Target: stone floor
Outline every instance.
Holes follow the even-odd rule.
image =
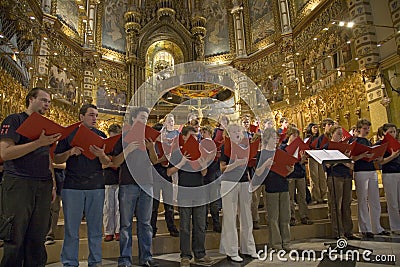
[[[214,261],[213,267],[236,266],[256,267],[261,266],[305,266],[303,267],[320,266],[328,267],[332,266],[343,267],[352,266],[400,266],[400,236],[393,235],[385,237],[376,237],[372,239],[367,239],[352,241],[338,243],[334,240],[330,239],[309,239],[294,241],[291,244],[291,251],[283,255],[283,251],[278,254],[269,252],[267,258],[261,251],[265,251],[265,247],[257,247],[258,251],[263,259],[257,259],[245,258],[243,263],[236,263],[230,262],[216,250],[207,251],[208,255],[212,257]],[[159,262],[161,267],[178,267],[180,259],[178,252],[173,254],[155,255],[154,258]],[[117,259],[103,259],[103,266],[117,266]],[[54,263],[45,266],[52,267],[58,267],[63,266],[59,263]],[[87,266],[87,262],[81,262],[79,266]],[[205,265],[197,265],[192,262],[191,267]],[[334,244],[330,250],[328,243]],[[137,262],[137,257],[134,257],[134,262]],[[337,248],[343,248],[343,250],[337,250]],[[270,254],[274,254],[271,260]],[[357,260],[357,253],[359,256]]]

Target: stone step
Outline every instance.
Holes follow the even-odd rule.
[[[291,227],[291,240],[295,240],[315,238],[326,238],[331,236],[331,223],[326,219],[315,221],[313,225],[298,225]],[[154,238],[153,239],[153,254],[156,255],[160,254],[177,253],[179,252],[179,237],[172,237],[167,234],[161,234]],[[119,242],[115,241],[102,243],[103,258],[117,258],[119,255]],[[48,263],[59,262],[62,245],[62,240],[57,240],[55,244],[47,246],[46,247],[48,254]],[[207,231],[206,238],[206,250],[219,249],[220,234],[211,231]],[[267,243],[269,234],[267,226],[262,226],[262,228],[253,232],[256,245],[263,245]],[[88,242],[87,238],[80,239],[79,260],[87,260],[89,252],[88,247]],[[138,254],[137,236],[133,236],[133,246],[132,250],[133,256],[137,256]],[[389,228],[388,215],[386,214],[382,214],[381,219],[382,226],[387,229]],[[356,234],[358,231],[358,221],[356,217],[353,217],[354,231]],[[2,256],[4,250],[0,249],[0,259]]]
[[[354,181],[353,182],[352,194],[353,200],[356,200],[357,198],[357,196],[355,188]],[[381,184],[379,184],[379,191],[380,197],[384,197],[385,196],[384,193],[383,185]],[[59,218],[62,219],[64,218],[63,211],[62,207],[60,210]],[[161,203],[159,206],[159,212],[163,212],[163,206]],[[260,203],[263,203],[262,199],[261,198]],[[175,208],[176,210],[178,209],[176,208]]]
[[[319,220],[328,219],[328,208],[327,204],[318,204],[314,205],[309,205],[309,218],[314,221]],[[159,215],[157,221],[157,235],[168,234],[168,229],[163,215]],[[56,239],[63,240],[64,230],[64,220],[60,219],[57,227],[55,231],[55,235]],[[85,221],[82,221],[79,231],[80,238],[87,238],[86,223]],[[260,220],[259,223],[261,225],[266,225],[266,213],[265,209],[259,209]],[[353,217],[357,217],[358,212],[357,209],[357,201],[353,200],[351,207],[352,215]],[[382,213],[387,213],[387,205],[385,199],[381,197],[381,203]],[[210,214],[208,217],[208,229],[212,231],[212,220]],[[134,218],[132,230],[133,235],[136,235],[136,218]],[[175,215],[174,218],[176,227],[179,229],[179,215]],[[298,207],[296,207],[296,217],[299,222],[300,218],[298,212]],[[220,216],[220,220],[222,223],[222,212]]]

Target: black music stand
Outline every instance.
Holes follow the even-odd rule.
[[[330,165],[331,171],[334,166],[338,164],[351,163],[353,159],[351,159],[342,153],[338,150],[327,150],[323,149],[321,150],[305,150],[306,153],[320,164],[324,166]],[[336,198],[335,185],[335,181],[332,177],[334,201],[333,201],[336,212],[336,221],[338,229],[338,233],[340,237],[340,233],[339,220]],[[336,242],[328,243],[323,244],[334,248],[338,247]],[[351,246],[347,246],[341,249],[348,249],[352,248],[357,249],[366,249],[361,247]]]

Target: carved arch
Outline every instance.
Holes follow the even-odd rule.
[[[139,46],[137,55],[141,59],[145,59],[146,54],[149,47],[154,43],[158,41],[169,41],[174,43],[179,46],[183,53],[184,61],[193,61],[193,39],[192,35],[183,25],[178,22],[174,20],[165,20],[160,21],[156,21],[156,23],[151,23],[145,26],[142,30],[144,34],[139,37]]]

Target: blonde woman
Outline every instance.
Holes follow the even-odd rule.
[[[222,230],[220,244],[220,253],[227,255],[228,259],[235,262],[242,262],[243,258],[239,254],[239,243],[237,231],[236,220],[238,213],[238,206],[239,208],[240,238],[240,250],[242,254],[253,258],[257,258],[256,248],[252,231],[253,229],[251,210],[252,195],[249,191],[249,175],[247,166],[248,158],[238,159],[235,155],[233,159],[224,152],[227,145],[225,143],[221,150],[220,167],[222,173],[221,180],[221,189],[223,216],[222,225]],[[244,128],[236,124],[229,124],[226,128],[228,134],[231,142],[240,145],[244,137]]]

